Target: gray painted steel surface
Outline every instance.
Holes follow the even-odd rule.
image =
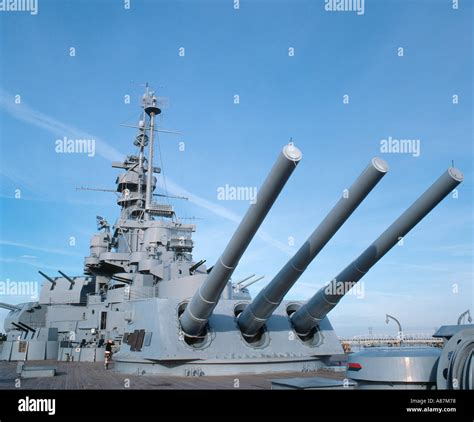
[[[432,347],[372,347],[349,355],[348,364],[348,377],[358,382],[358,388],[362,388],[366,389],[377,388],[403,389],[410,388],[434,389],[436,385],[436,374],[437,364],[441,353],[440,349]]]
[[[465,325],[460,329],[451,336],[444,347],[438,364],[436,377],[438,389],[447,390],[457,390],[461,389],[468,390],[474,390],[474,329],[472,325]]]

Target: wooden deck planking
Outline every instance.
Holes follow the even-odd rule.
[[[341,379],[345,378],[345,373],[338,373],[327,371],[320,371],[316,373],[305,373],[297,372],[273,374],[230,376],[178,377],[151,375],[142,376],[118,373],[111,370],[105,370],[102,363],[43,361],[39,362],[28,362],[29,366],[40,365],[51,365],[57,367],[57,376],[49,378],[20,379],[21,389],[46,390],[119,389],[234,389],[234,379],[239,379],[239,389],[271,389],[271,379],[279,378],[312,377],[319,375],[329,378]],[[16,372],[17,362],[0,362],[0,389],[15,389],[15,382],[18,378]],[[126,387],[127,379],[130,386]]]

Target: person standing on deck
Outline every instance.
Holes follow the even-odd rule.
[[[111,340],[110,339],[106,341],[104,356],[105,354],[105,358],[104,365],[105,369],[108,369],[108,365],[110,360],[111,360],[113,352],[112,351],[112,347],[113,347],[115,343]]]

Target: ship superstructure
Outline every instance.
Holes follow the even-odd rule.
[[[112,227],[103,217],[97,217],[98,232],[91,238],[89,255],[85,258],[83,276],[71,276],[60,271],[60,277],[51,277],[43,272],[44,281],[38,301],[17,305],[0,304],[10,310],[5,322],[7,337],[1,356],[2,360],[40,360],[45,359],[99,361],[104,359],[104,341],[113,340],[118,351],[114,356],[115,370],[131,373],[148,374],[152,373],[187,376],[314,371],[329,364],[331,356],[344,354],[327,315],[345,294],[404,236],[463,180],[460,170],[451,167],[360,255],[308,301],[286,301],[285,296],[318,254],[388,171],[388,165],[380,158],[372,158],[360,175],[292,257],[252,301],[246,283],[232,283],[231,277],[242,256],[277,199],[285,184],[302,159],[302,152],[291,142],[283,147],[257,195],[217,262],[208,269],[204,259],[195,260],[192,254],[194,225],[181,222],[170,203],[155,198],[168,198],[166,193],[157,193],[157,178],[161,177],[161,169],[153,164],[155,135],[163,129],[157,128],[156,118],[161,112],[156,95],[147,88],[142,99],[142,114],[133,143],[139,152],[112,166],[122,171],[116,180],[117,203],[121,213]]]

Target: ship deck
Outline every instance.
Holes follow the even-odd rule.
[[[136,389],[140,390],[167,389],[235,389],[235,380],[238,379],[238,389],[271,389],[271,379],[311,377],[321,377],[335,379],[344,379],[346,376],[345,372],[336,372],[325,370],[309,373],[293,372],[273,374],[226,376],[180,377],[149,375],[144,376],[125,374],[114,372],[113,369],[105,370],[102,363],[43,361],[28,361],[27,366],[53,366],[58,369],[56,376],[47,378],[37,378],[21,379],[21,385],[18,389],[37,390],[81,390],[96,389],[101,390],[108,389],[117,390]],[[16,389],[15,384],[18,378],[17,369],[17,362],[0,362],[0,389]]]

